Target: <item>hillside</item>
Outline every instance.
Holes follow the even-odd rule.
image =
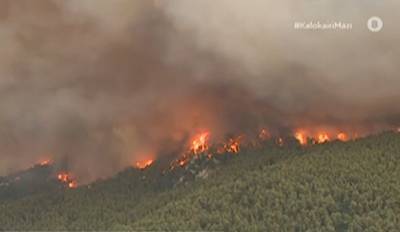
[[[333,231],[394,231],[400,227],[400,159],[400,135],[391,132],[379,135],[345,143],[337,141],[305,148],[293,145],[287,146],[267,146],[259,150],[245,150],[217,165],[202,166],[202,175],[196,175],[192,180],[175,182],[170,180],[177,177],[160,174],[156,164],[145,170],[128,169],[111,179],[97,182],[71,190],[44,192],[16,200],[10,199],[0,201],[0,230],[175,230],[302,231],[310,230]]]

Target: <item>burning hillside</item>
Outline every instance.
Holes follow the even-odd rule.
[[[336,141],[345,142],[356,139],[370,134],[361,131],[357,132],[353,131],[344,132],[336,129],[324,130],[320,128],[316,129],[295,129],[289,134],[273,134],[268,129],[264,128],[254,134],[244,133],[234,136],[226,136],[223,138],[214,136],[211,130],[204,130],[194,134],[180,144],[175,144],[175,147],[182,147],[182,150],[178,151],[171,157],[172,161],[165,160],[158,166],[162,168],[158,171],[165,173],[166,170],[172,171],[177,168],[185,168],[193,160],[205,158],[209,160],[228,155],[234,155],[239,154],[242,149],[249,150],[267,149],[264,144],[274,144],[277,146],[290,146],[297,145],[306,148],[315,145]],[[67,188],[74,188],[78,187],[78,181],[73,173],[65,171],[54,171],[57,181]],[[141,170],[145,170],[154,164],[154,162],[159,162],[158,158],[165,156],[162,154],[141,155],[142,159],[137,159],[133,167]],[[45,167],[58,167],[52,160],[46,159],[37,163],[38,166]],[[400,128],[392,128],[393,131],[400,132]]]
[[[299,2],[259,0],[251,1],[185,1],[181,0],[159,1],[98,0],[95,4],[87,0],[75,1],[42,0],[38,3],[27,0],[2,0],[0,4],[1,35],[3,45],[0,49],[0,174],[5,175],[24,169],[41,160],[44,154],[53,154],[47,158],[59,169],[74,175],[64,183],[75,187],[75,180],[82,184],[113,175],[129,166],[144,169],[163,159],[174,167],[184,166],[193,157],[203,154],[210,156],[227,153],[235,154],[266,141],[273,141],[282,146],[290,142],[286,138],[296,138],[304,147],[336,140],[345,141],[400,127],[400,109],[397,102],[400,97],[400,82],[397,62],[400,55],[398,43],[398,30],[390,30],[391,23],[384,24],[387,31],[379,34],[379,39],[363,29],[370,4],[345,9],[359,9],[356,13],[350,10],[331,11],[338,8],[325,1],[311,6],[309,1],[300,0],[305,7],[297,11]],[[327,11],[354,21],[355,30],[348,33],[308,33],[292,29],[293,20]],[[396,13],[387,13],[387,20],[399,21]],[[381,12],[393,12],[391,2]]]
[[[296,140],[299,145],[305,147],[313,145],[325,143],[333,141],[338,141],[345,142],[359,138],[361,134],[365,136],[369,134],[358,132],[346,133],[339,130],[313,130],[301,129],[295,130],[292,134],[279,137],[270,134],[267,129],[260,129],[258,136],[242,134],[238,136],[229,137],[224,140],[215,140],[215,139],[210,131],[202,132],[196,134],[187,142],[184,150],[180,154],[177,159],[172,162],[170,168],[183,167],[192,159],[201,155],[205,156],[209,159],[222,154],[236,154],[240,152],[241,148],[250,149],[258,149],[262,147],[264,142],[274,141],[275,145],[282,146],[286,144],[286,140],[292,138]],[[137,162],[136,167],[140,169],[144,169],[150,166],[154,161],[153,159],[140,162]],[[392,130],[398,132],[399,128],[393,128]]]

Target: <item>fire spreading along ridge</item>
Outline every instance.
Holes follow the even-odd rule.
[[[208,158],[211,158],[215,155],[230,153],[228,154],[235,154],[239,153],[242,147],[252,147],[257,146],[261,142],[269,140],[273,141],[279,146],[284,146],[288,137],[276,137],[272,136],[268,129],[263,128],[259,132],[257,138],[253,140],[249,140],[247,136],[241,135],[229,138],[225,142],[213,143],[211,141],[211,132],[209,131],[199,133],[193,136],[186,151],[176,160],[171,165],[171,169],[185,166],[191,159],[205,153]],[[333,141],[338,141],[345,142],[356,139],[360,137],[359,133],[355,132],[351,133],[338,130],[318,129],[296,129],[290,137],[295,138],[300,145],[304,147],[312,145],[327,143]],[[400,132],[400,128],[397,128],[393,131]],[[209,149],[213,147],[216,149]]]
[[[340,132],[335,132],[319,131],[313,132],[309,130],[301,129],[299,129],[295,131],[294,136],[301,145],[306,146],[304,145],[315,144],[319,144],[331,141],[332,140],[338,140],[344,142],[345,142],[351,139],[355,139],[359,137],[357,133],[352,134],[350,137],[348,133],[347,133],[339,131]]]
[[[361,137],[360,133],[354,132],[350,133],[335,129],[336,130],[320,129],[295,129],[292,135],[284,137],[276,137],[272,136],[268,129],[264,128],[260,130],[256,139],[249,139],[249,136],[244,135],[244,134],[226,139],[225,141],[219,142],[212,141],[212,133],[208,130],[200,132],[191,137],[188,143],[187,148],[181,155],[181,156],[172,162],[170,166],[170,170],[187,165],[190,160],[202,154],[207,156],[210,160],[214,155],[227,154],[238,154],[242,148],[253,148],[259,146],[262,142],[269,141],[274,141],[275,144],[279,146],[284,146],[288,139],[289,138],[293,138],[303,147],[327,143],[333,141],[338,141],[345,142],[356,139]],[[144,160],[141,162],[137,162],[136,167],[143,170],[152,165],[155,160],[151,159],[152,160]],[[395,128],[394,132],[400,132],[400,128]]]
[[[214,139],[210,130],[204,130],[193,135],[187,142],[186,147],[178,158],[174,159],[169,166],[169,170],[173,170],[179,167],[184,167],[194,158],[205,155],[209,159],[210,159],[217,155],[230,154],[234,155],[239,153],[243,148],[256,148],[262,146],[262,143],[269,141],[278,146],[284,146],[292,138],[294,138],[300,146],[304,147],[336,141],[347,142],[361,137],[360,134],[363,136],[368,135],[368,133],[345,132],[341,130],[315,129],[295,129],[291,135],[283,137],[281,136],[274,136],[267,128],[263,128],[258,132],[257,136],[248,136],[244,134],[236,136],[232,136],[222,140]],[[56,176],[58,181],[62,183],[68,188],[72,189],[78,187],[78,183],[75,177],[70,172],[64,171],[59,171]],[[143,156],[144,158],[135,162],[133,167],[143,171],[153,165],[156,160],[156,156],[150,154]],[[45,159],[38,162],[38,165],[43,166],[48,166],[54,163],[49,159]],[[400,128],[394,128],[394,132],[400,133]]]

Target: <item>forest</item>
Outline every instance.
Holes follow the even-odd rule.
[[[305,147],[294,144],[279,146],[268,144],[259,149],[243,150],[232,156],[211,162],[194,161],[183,170],[170,174],[160,173],[157,163],[144,170],[129,168],[109,179],[101,180],[73,189],[46,186],[42,182],[41,189],[22,194],[26,189],[16,189],[6,191],[6,187],[0,185],[0,230],[70,230],[111,230],[118,231],[141,230],[175,230],[242,231],[396,231],[400,225],[400,134],[392,132],[388,132],[348,142],[336,141]]]

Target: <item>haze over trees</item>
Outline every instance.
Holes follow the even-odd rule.
[[[209,230],[238,231],[303,231],[310,230],[333,231],[396,231],[400,226],[400,178],[400,135],[395,133],[385,133],[380,135],[349,142],[332,142],[313,146],[305,149],[298,146],[268,146],[259,150],[246,150],[215,166],[210,165],[202,166],[203,176],[196,175],[191,179],[171,184],[165,176],[161,180],[157,169],[152,167],[144,170],[129,169],[108,180],[101,181],[71,190],[45,191],[28,196],[24,196],[18,200],[2,198],[0,202],[0,230]]]

